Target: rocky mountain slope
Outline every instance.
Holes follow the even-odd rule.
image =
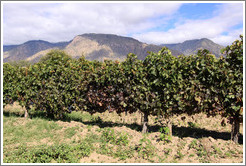
[[[77,36],[67,45],[67,46],[64,50],[70,55],[74,56],[75,58],[84,55],[87,59],[91,60],[95,60],[103,61],[104,59],[121,60],[125,59],[127,55],[127,54],[132,53],[137,54],[138,58],[143,60],[148,54],[148,51],[158,52],[162,48],[161,46],[153,45],[149,45],[138,41],[138,40],[128,37],[124,37],[115,35],[107,34],[85,34]],[[171,50],[173,54],[177,56],[178,55],[183,53],[173,50]]]
[[[139,59],[144,59],[148,55],[148,51],[158,52],[162,47],[157,45],[151,45],[140,42],[138,40],[128,37],[119,36],[110,34],[97,34],[91,33],[89,34],[77,35],[74,39],[68,42],[54,43],[48,43],[50,42],[40,40],[30,41],[20,45],[4,46],[4,62],[13,61],[23,60],[27,60],[32,62],[36,62],[43,56],[47,54],[50,50],[55,49],[59,49],[63,50],[72,57],[77,58],[83,55],[89,60],[96,60],[103,61],[104,59],[121,60],[125,59],[128,53],[133,53],[137,55]],[[172,54],[176,56],[183,53],[178,51],[172,50]]]
[[[4,54],[3,59],[4,62],[12,61],[25,60],[32,62],[38,62],[40,58],[46,55],[50,50],[55,49],[59,49],[63,50],[68,54],[74,58],[77,58],[83,55],[86,59],[91,60],[97,60],[102,61],[106,59],[118,60],[122,61],[126,58],[127,54],[132,53],[136,54],[138,58],[143,60],[148,54],[148,52],[156,52],[160,51],[163,46],[167,46],[175,57],[181,54],[188,55],[195,53],[199,49],[205,48],[209,50],[217,56],[219,55],[219,51],[223,47],[207,39],[185,41],[184,43],[175,44],[153,45],[144,43],[137,40],[129,37],[125,37],[111,34],[101,34],[89,33],[76,36],[72,40],[67,42],[51,43],[46,41],[40,40],[35,40],[29,41],[19,45],[8,45],[3,47]]]
[[[217,57],[221,56],[220,50],[224,48],[224,47],[218,44],[217,44],[210,40],[206,38],[202,38],[202,39],[189,40],[182,42],[184,43],[170,44],[163,44],[160,46],[165,46],[171,49],[173,49],[181,52],[185,55],[187,55],[196,54],[199,49],[206,49],[208,50]]]
[[[27,60],[28,58],[41,51],[46,50],[52,48],[63,49],[65,45],[66,46],[68,42],[51,43],[46,41],[40,40],[32,40],[19,45],[4,46],[3,49],[4,52],[3,59],[4,62],[11,61]]]

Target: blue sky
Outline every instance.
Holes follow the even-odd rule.
[[[214,16],[214,11],[222,4],[218,3],[196,3],[190,4],[192,3],[186,3],[188,4],[183,4],[178,11],[178,13],[184,17],[184,18],[189,19],[208,19]]]
[[[97,2],[91,3],[87,2],[83,3],[79,2],[73,3],[66,2],[46,3],[32,3],[28,2],[24,3],[2,3],[3,7],[3,42],[5,45],[10,44],[20,44],[30,40],[45,40],[51,42],[68,41],[72,39],[77,35],[85,33],[106,33],[132,37],[146,43],[157,44],[178,43],[187,40],[203,38],[208,38],[222,45],[229,45],[243,33],[243,3],[232,3],[185,3],[163,2],[149,2],[145,3],[141,2],[129,3],[130,2],[102,3]]]

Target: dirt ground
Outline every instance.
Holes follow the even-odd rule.
[[[88,122],[73,121],[75,120],[67,121],[55,121],[54,123],[58,124],[61,128],[58,132],[61,137],[61,142],[66,142],[77,141],[87,137],[90,134],[95,134],[99,136],[105,128],[109,128],[117,133],[124,133],[128,135],[129,143],[125,148],[132,147],[139,147],[142,139],[147,139],[151,141],[149,147],[145,144],[145,148],[153,148],[154,155],[146,158],[139,155],[139,152],[135,151],[134,152],[132,157],[128,157],[124,160],[110,155],[97,153],[95,149],[89,156],[80,159],[80,163],[243,163],[243,145],[240,141],[238,145],[230,141],[230,136],[231,124],[220,125],[223,120],[220,116],[211,117],[207,118],[205,114],[201,113],[192,116],[182,115],[172,117],[173,135],[169,143],[160,139],[161,134],[159,130],[160,124],[154,122],[156,117],[152,116],[149,117],[149,131],[146,135],[141,132],[141,126],[142,124],[141,119],[142,113],[127,114],[124,113],[119,116],[115,113],[106,112],[101,114],[98,113],[92,116],[100,117],[101,121],[97,123],[86,121]],[[46,137],[36,142],[29,142],[30,146],[40,145],[41,144],[52,145],[55,141]],[[70,138],[65,138],[64,133],[66,129],[76,127],[76,133]],[[14,123],[15,126],[24,125],[34,119],[26,119],[20,116],[19,120]],[[20,107],[18,105],[14,105],[11,107],[8,106],[4,109],[14,112],[15,109]],[[243,135],[243,126],[241,123],[240,130],[240,138],[242,141]],[[100,148],[100,144],[95,144],[93,147]],[[8,145],[4,148],[11,147],[11,145]],[[13,145],[18,147],[18,144]],[[147,151],[146,153],[152,153]]]
[[[226,138],[225,140],[223,137],[223,133],[230,134],[231,126],[230,124],[226,124],[226,126],[221,126],[221,121],[224,119],[219,116],[206,118],[206,115],[201,113],[190,117],[186,115],[174,116],[173,119],[173,126],[176,126],[178,131],[180,127],[185,127],[189,128],[189,123],[191,122],[196,125],[196,128],[204,129],[206,133],[198,138],[193,135],[181,137],[177,133],[177,135],[174,134],[170,143],[164,143],[159,139],[160,135],[160,131],[151,131],[145,136],[150,140],[152,145],[156,148],[155,152],[156,156],[161,156],[161,159],[157,157],[153,157],[151,160],[143,159],[138,157],[137,153],[135,153],[133,158],[129,158],[123,161],[118,159],[111,156],[104,155],[94,152],[88,157],[82,158],[79,162],[86,163],[151,163],[149,162],[158,163],[162,162],[167,163],[199,163],[203,162],[218,163],[238,163],[243,162],[243,144],[236,144]],[[141,131],[127,127],[127,124],[131,124],[136,123],[141,127],[141,113],[137,113],[125,115],[124,113],[120,116],[114,113],[105,112],[105,113],[95,115],[100,116],[103,122],[111,122],[125,124],[120,127],[111,127],[114,131],[123,133],[127,133],[131,139],[129,146],[135,146],[139,144],[140,140],[144,137]],[[59,125],[65,127],[80,126],[84,128],[83,132],[80,133],[80,136],[83,137],[90,132],[98,134],[97,130],[99,127],[95,124],[89,131],[86,129],[86,125],[74,121],[68,122],[64,122],[58,121]],[[206,156],[200,157],[196,149],[190,147],[193,141],[197,141],[197,146],[202,148],[200,150],[205,152]],[[213,138],[213,134],[209,135],[210,132],[221,133],[222,136],[218,138]],[[155,125],[154,121],[155,117],[150,116],[149,119],[149,125]],[[243,134],[243,126],[241,123],[240,129],[240,133]],[[177,155],[177,152],[180,152],[181,157]],[[228,153],[232,151],[232,154]],[[184,121],[184,117],[186,117]]]

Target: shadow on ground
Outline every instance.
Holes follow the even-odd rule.
[[[198,138],[209,137],[216,139],[230,140],[231,138],[231,133],[229,132],[221,132],[210,130],[208,130],[204,128],[190,127],[186,127],[182,126],[180,127],[176,125],[173,125],[172,127],[173,135],[181,138],[186,137],[192,137],[198,139]],[[113,122],[101,121],[103,120],[99,117],[93,121],[83,121],[80,119],[75,118],[71,118],[67,117],[66,121],[72,121],[70,120],[81,122],[87,125],[96,125],[100,127],[100,128],[109,127],[118,127],[125,126],[131,129],[136,131],[141,132],[142,128],[142,126],[138,124],[135,123],[131,124],[121,123]],[[153,132],[158,132],[159,130],[162,126],[158,125],[149,125],[148,128],[150,133]],[[239,137],[239,144],[243,144],[243,135],[240,134]]]
[[[173,124],[172,129],[173,135],[181,138],[188,137],[197,138],[195,139],[206,137],[211,137],[215,139],[231,140],[231,133],[227,132],[221,132],[209,130],[203,128],[189,127],[185,127],[181,126],[181,127],[174,125]],[[128,124],[108,122],[83,122],[84,124],[91,125],[97,125],[101,128],[108,127],[118,127],[125,126],[133,130],[135,130],[139,132],[141,132],[142,128],[142,126],[138,124],[134,123],[132,124]],[[151,124],[148,128],[149,132],[158,132],[159,130],[162,126],[158,125],[151,126]],[[243,137],[240,133],[239,138],[239,144],[243,144]]]
[[[197,138],[195,139],[206,137],[211,137],[215,139],[231,140],[231,133],[229,132],[220,132],[211,130],[203,129],[205,128],[187,127],[181,126],[181,127],[174,125],[173,124],[172,129],[173,135],[181,138],[188,137]],[[96,125],[100,127],[100,128],[109,127],[118,127],[125,126],[131,129],[136,131],[141,132],[142,128],[142,126],[138,124],[135,123],[131,124],[122,123],[112,122],[103,121],[100,117],[98,117],[90,121],[84,121],[80,118],[72,117],[73,118],[66,116],[60,121],[71,122],[69,121],[74,121],[81,122],[87,125]],[[157,132],[163,126],[157,125],[149,125],[148,128],[149,132]],[[3,112],[3,115],[8,117],[12,116],[17,117],[23,117],[18,114],[6,112]],[[38,118],[47,119],[41,112],[41,114],[39,113],[40,114],[35,114],[31,115],[31,118]],[[238,143],[243,145],[243,135],[239,134],[239,139]],[[58,121],[53,119],[52,119],[48,119],[53,121]]]

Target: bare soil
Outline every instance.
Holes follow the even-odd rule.
[[[101,132],[100,130],[108,127],[118,133],[126,133],[129,137],[129,142],[128,146],[135,147],[139,146],[141,139],[146,138],[149,140],[155,149],[154,156],[147,159],[139,156],[137,151],[134,152],[133,157],[122,160],[116,157],[97,153],[95,149],[88,157],[81,158],[80,162],[83,163],[204,163],[208,162],[213,163],[243,163],[243,143],[235,144],[229,139],[230,135],[231,125],[228,123],[222,126],[221,123],[223,119],[219,116],[211,117],[207,118],[205,114],[197,114],[192,116],[182,115],[172,117],[173,129],[173,135],[170,142],[167,142],[160,140],[160,134],[158,126],[155,122],[156,117],[152,116],[149,117],[149,131],[146,135],[141,132],[142,118],[142,113],[127,114],[129,115],[121,114],[120,116],[115,113],[106,112],[101,114],[95,114],[103,120],[100,123],[72,121],[68,122],[59,120],[54,122],[63,128],[59,130],[61,138],[65,142],[70,143],[71,140],[76,141],[86,138],[87,135],[92,133],[100,136]],[[52,145],[54,142],[49,138],[45,138],[35,142],[29,142],[30,147],[43,144]],[[75,135],[70,138],[64,138],[64,132],[66,128],[77,127],[78,129]],[[27,122],[33,119],[26,119],[20,116],[14,125],[25,125]],[[5,109],[12,111],[16,109],[18,105],[8,106]],[[19,143],[5,146],[4,148],[12,148],[18,146]],[[241,123],[240,129],[241,139],[243,135],[243,126]],[[93,146],[100,149],[100,144],[98,143]]]

